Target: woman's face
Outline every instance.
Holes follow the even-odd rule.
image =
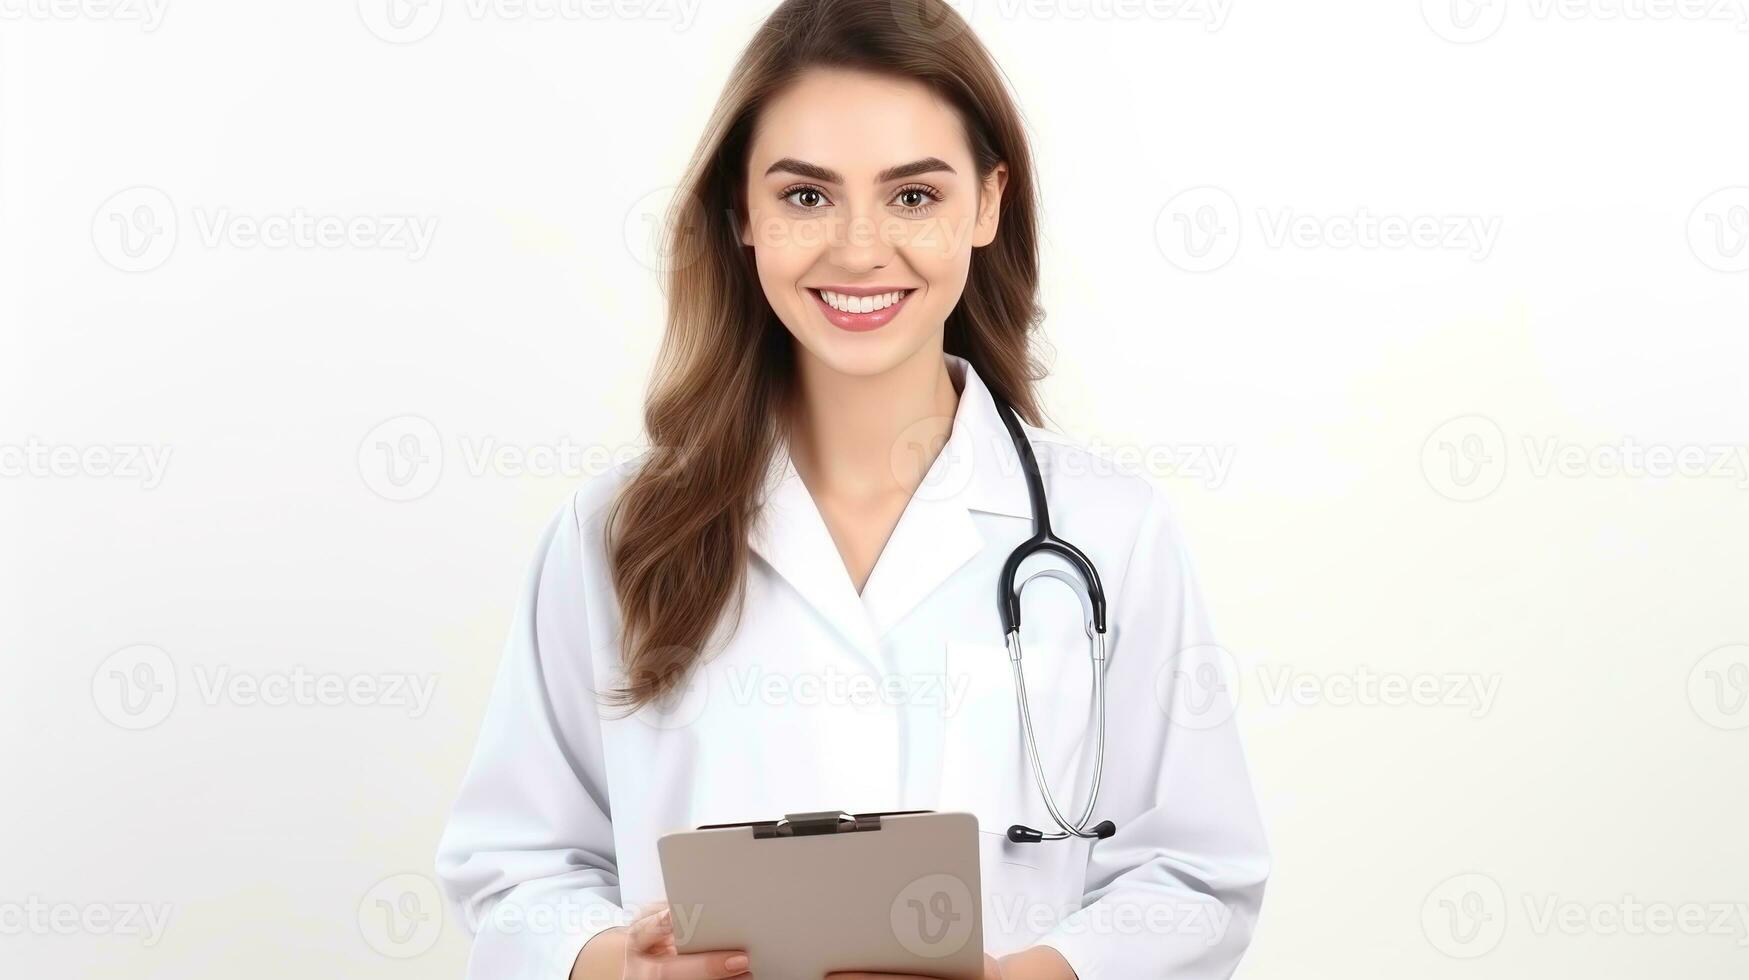
[[[818,69],[808,72],[762,109],[750,150],[747,193],[749,219],[742,242],[753,247],[760,281],[768,301],[802,349],[797,352],[841,373],[862,376],[880,374],[924,350],[940,350],[945,319],[961,298],[974,248],[993,241],[1007,168],[999,165],[981,187],[958,112],[919,82],[862,72]]]

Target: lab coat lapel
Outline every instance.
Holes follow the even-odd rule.
[[[820,512],[795,467],[786,447],[780,439],[767,480],[764,502],[749,531],[749,544],[860,655],[875,662],[876,640],[865,609]]]
[[[971,512],[982,511],[1016,517],[1029,516],[1024,481],[1010,440],[984,384],[965,358],[945,354],[951,375],[961,390],[950,434],[888,539],[861,595],[878,635],[884,635],[960,568],[982,551],[987,542]],[[1013,480],[1003,481],[1005,470]]]

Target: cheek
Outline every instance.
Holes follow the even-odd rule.
[[[972,252],[969,232],[963,220],[956,217],[947,217],[928,222],[922,222],[901,250],[907,264],[929,283],[932,293],[949,293],[956,298],[968,275]]]
[[[756,212],[753,216],[751,236],[755,260],[762,281],[770,291],[796,292],[796,283],[816,264],[822,232],[818,229],[819,221],[800,221]]]

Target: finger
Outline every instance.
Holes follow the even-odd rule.
[[[724,980],[745,975],[750,970],[749,958],[745,952],[740,950],[728,950],[676,955],[661,962],[663,980]]]
[[[650,952],[655,950],[661,945],[672,941],[672,911],[665,908],[636,919],[629,928],[628,949],[637,952]]]

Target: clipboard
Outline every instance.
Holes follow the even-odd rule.
[[[978,823],[973,813],[920,811],[859,814],[823,811],[787,815],[781,820],[709,825],[661,836],[657,844],[678,953],[744,948],[749,954],[753,974],[763,980],[819,980],[831,971],[848,970],[918,975],[959,980],[982,980],[984,965]]]

